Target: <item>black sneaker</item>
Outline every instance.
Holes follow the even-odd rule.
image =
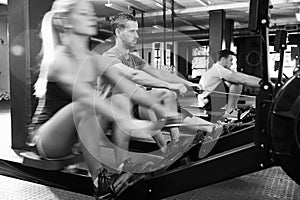
[[[115,199],[124,191],[130,186],[137,182],[141,180],[145,177],[143,174],[134,174],[127,172],[119,173],[121,174],[115,173],[108,173],[106,169],[102,169],[99,174],[98,177],[98,185],[97,189],[96,186],[94,189],[95,193],[94,195],[96,200],[111,200]],[[117,191],[115,187],[114,188],[114,183],[122,176],[125,176],[126,181],[125,181]]]
[[[229,112],[226,111],[224,115],[223,114],[224,118],[226,118],[230,120],[238,120],[240,116],[239,110],[235,109],[236,110],[233,110]]]
[[[184,136],[180,137],[178,141],[173,140],[167,144],[167,149],[166,153],[163,154],[164,158],[171,159],[173,160],[174,158],[179,156],[183,154],[192,144],[194,138],[190,136],[188,137],[182,137]]]
[[[199,143],[202,143],[204,140],[205,136],[203,132],[204,131],[197,130],[197,132],[193,140],[192,144],[195,145]]]
[[[117,179],[119,176],[119,174],[112,174],[108,173],[106,169],[102,169],[98,175],[98,187],[94,187],[94,191],[95,191],[94,195],[96,200],[102,200],[107,199],[107,200],[115,198],[116,192],[114,187],[113,184]]]

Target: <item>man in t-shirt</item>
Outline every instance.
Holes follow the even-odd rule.
[[[243,73],[237,72],[229,68],[233,65],[233,57],[235,54],[231,51],[226,49],[220,51],[218,61],[209,69],[203,74],[199,82],[200,87],[203,89],[203,93],[199,95],[198,94],[199,106],[204,106],[208,102],[207,98],[210,93],[215,90],[218,85],[224,81],[227,86],[229,87],[229,91],[227,104],[225,113],[225,117],[230,118],[237,118],[238,113],[237,108],[237,104],[239,97],[242,91],[243,85],[254,87],[259,87],[259,83],[261,79],[254,76],[247,75]]]
[[[115,46],[103,53],[103,57],[114,58],[114,62],[112,66],[117,68],[124,73],[125,76],[139,85],[154,88],[148,91],[162,100],[162,104],[165,105],[167,112],[178,113],[177,100],[177,96],[175,92],[179,94],[183,94],[187,92],[187,87],[195,86],[195,84],[181,78],[166,71],[159,70],[149,65],[140,57],[130,52],[134,49],[138,38],[138,23],[134,16],[129,14],[121,13],[112,18],[111,22],[112,30],[115,37]],[[139,107],[139,113],[141,118],[148,118],[155,120],[156,116],[150,111],[143,108]],[[166,142],[161,134],[157,134],[154,138],[160,147],[166,146]],[[178,128],[171,128],[170,131],[172,139],[176,141],[179,137],[179,132]],[[211,132],[212,130],[211,126],[203,126],[198,129],[202,129],[204,131]],[[210,125],[210,122],[204,122],[200,118],[189,123],[206,123]]]

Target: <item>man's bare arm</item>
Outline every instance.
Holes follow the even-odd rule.
[[[117,120],[118,116],[116,117],[114,116],[112,111],[110,102],[105,99],[95,97],[95,91],[90,83],[79,79],[67,70],[66,69],[68,64],[68,60],[66,60],[63,56],[59,55],[59,56],[56,60],[50,67],[52,67],[52,80],[61,86],[65,92],[71,96],[73,101],[77,101],[91,109],[95,109],[103,116],[111,120]],[[97,98],[97,101],[94,99]]]
[[[123,75],[137,84],[148,87],[152,87],[165,88],[181,93],[185,93],[187,89],[184,86],[184,85],[176,83],[169,83],[160,79],[157,78],[141,70],[137,70],[129,67],[121,63],[119,63],[112,66],[119,69]]]
[[[159,70],[147,64],[142,69],[142,70],[151,75],[157,78],[157,79],[164,80],[170,83],[180,83],[185,85],[186,86],[191,86],[195,85],[193,83],[186,80],[182,78],[167,71],[161,70]]]
[[[238,72],[233,72],[233,73],[226,75],[223,78],[227,81],[232,83],[241,84],[248,86],[254,87],[258,87],[260,86],[259,83],[261,80],[260,78],[253,76]]]

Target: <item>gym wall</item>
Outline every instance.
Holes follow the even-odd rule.
[[[0,61],[0,92],[3,91],[10,91],[9,84],[9,71],[8,54],[8,50],[7,31],[7,6],[1,5],[0,8],[0,12],[4,14],[0,16]]]
[[[255,37],[247,37],[237,38],[235,39],[235,43],[237,47],[237,70],[246,74],[251,75],[258,77],[262,77],[262,68],[261,64],[262,64],[261,60],[259,42],[259,37],[253,36]],[[255,94],[259,93],[257,88],[245,86],[243,90],[244,90],[245,93],[250,94]]]
[[[244,73],[255,76],[260,77],[262,76],[261,67],[261,59],[259,45],[259,38],[257,37],[247,37],[243,38],[238,38],[236,43],[237,45],[237,70]]]

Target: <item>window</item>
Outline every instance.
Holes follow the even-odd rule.
[[[152,44],[153,46],[152,45],[154,56],[154,60],[153,64],[155,68],[162,70],[166,70],[173,73],[176,70],[174,66],[172,66],[172,57],[173,49],[172,42],[166,42],[166,53],[164,56],[164,43],[162,42],[157,42]],[[166,56],[166,58],[163,57]]]
[[[209,62],[209,47],[207,46],[200,46],[196,47],[193,47],[192,50],[192,74],[191,78],[195,78],[202,75],[203,73],[207,71]]]
[[[287,76],[289,77],[293,76],[293,71],[296,65],[296,61],[294,58],[292,61],[291,52],[292,47],[297,47],[297,45],[288,45],[287,48],[284,53],[283,69],[283,73]],[[274,46],[270,46],[269,49],[270,54],[269,55],[269,73],[271,78],[277,78],[278,76],[278,71],[279,70],[275,71],[275,61],[279,61],[280,59],[280,54],[276,52],[275,53]]]

